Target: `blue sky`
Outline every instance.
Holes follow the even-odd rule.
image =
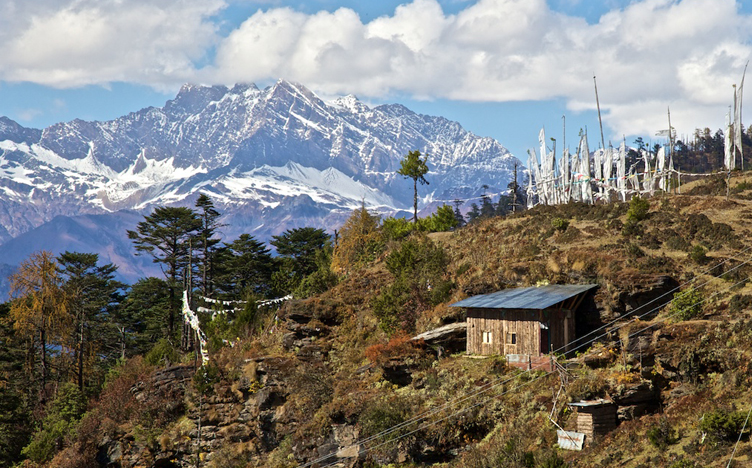
[[[568,146],[574,147],[578,129],[587,126],[593,148],[597,145],[598,126],[592,77],[596,73],[607,141],[650,136],[666,126],[666,108],[671,107],[672,122],[682,136],[699,127],[721,128],[732,97],[732,83],[737,83],[752,52],[752,0],[415,0],[407,1],[305,0],[4,0],[0,8],[0,113],[26,126],[39,128],[71,119],[108,120],[148,106],[162,106],[185,82],[229,85],[241,81],[267,85],[281,77],[299,82],[326,99],[352,92],[367,104],[398,102],[418,112],[446,116],[475,133],[496,138],[526,163],[526,149],[536,147],[540,126],[561,142],[563,115],[566,120]]]

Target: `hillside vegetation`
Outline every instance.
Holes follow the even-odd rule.
[[[177,345],[178,331],[163,341],[138,344],[140,352],[110,361],[94,384],[76,385],[76,372],[57,373],[44,401],[24,390],[20,374],[31,358],[7,305],[3,310],[0,400],[0,466],[91,467],[167,467],[438,466],[462,468],[501,467],[720,467],[752,464],[747,416],[752,400],[752,289],[748,281],[752,268],[752,176],[737,174],[732,179],[729,200],[724,179],[708,177],[682,186],[682,194],[659,194],[651,199],[592,206],[577,204],[537,208],[504,217],[479,217],[466,226],[441,233],[441,213],[413,232],[399,220],[378,220],[358,209],[338,234],[337,246],[314,257],[307,273],[287,283],[278,279],[281,271],[293,277],[297,267],[277,268],[277,281],[266,280],[273,291],[237,296],[251,299],[242,312],[201,316],[210,355],[209,365],[199,368],[195,351]],[[513,369],[499,356],[473,360],[449,345],[409,339],[415,334],[464,319],[463,310],[447,306],[466,297],[506,288],[544,284],[599,284],[599,289],[577,323],[578,334],[586,335],[567,356],[557,355],[559,370],[551,373]],[[557,426],[575,431],[577,419],[566,403],[603,396],[619,404],[619,427],[575,453],[557,448]],[[253,302],[293,289],[298,294],[280,307]],[[155,307],[144,293],[138,308]],[[104,360],[105,350],[89,358]]]

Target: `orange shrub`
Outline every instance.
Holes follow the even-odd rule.
[[[378,344],[370,346],[365,350],[365,356],[373,363],[377,365],[382,365],[392,358],[415,353],[423,343],[412,341],[410,336],[404,332],[400,332],[392,336],[393,337],[385,344]]]

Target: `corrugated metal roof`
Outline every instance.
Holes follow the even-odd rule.
[[[550,285],[510,289],[488,294],[472,296],[449,306],[453,307],[504,309],[529,309],[534,310],[545,309],[572,297],[597,287],[596,283],[586,285]]]

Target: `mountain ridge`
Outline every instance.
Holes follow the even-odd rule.
[[[517,159],[497,141],[465,131],[460,124],[441,117],[418,114],[397,103],[370,107],[351,94],[326,102],[300,84],[281,80],[261,90],[254,84],[203,86],[187,84],[162,107],[148,107],[109,121],[75,120],[56,124],[41,130],[27,128],[5,117],[0,118],[0,242],[7,242],[61,216],[73,217],[131,210],[145,215],[155,206],[192,206],[199,193],[207,193],[232,227],[225,233],[228,238],[249,232],[263,241],[290,228],[306,225],[333,230],[342,224],[352,210],[363,204],[369,209],[383,215],[405,212],[412,206],[412,184],[396,174],[401,158],[413,149],[428,155],[430,185],[421,189],[421,208],[429,209],[438,202],[477,195],[484,184],[494,191],[505,190]]]

